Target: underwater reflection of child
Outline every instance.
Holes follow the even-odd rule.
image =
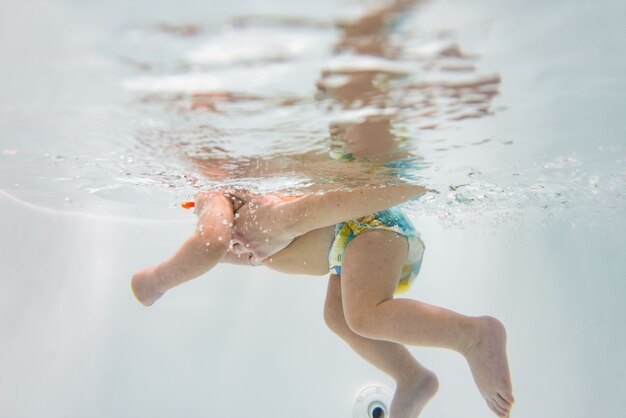
[[[423,243],[409,220],[396,205],[424,193],[425,189],[419,186],[399,185],[380,189],[359,190],[293,197],[275,195],[255,196],[214,192],[198,193],[195,201],[198,221],[196,230],[171,258],[156,266],[141,270],[133,276],[131,283],[136,298],[146,306],[151,305],[170,288],[203,274],[220,262],[251,265],[263,265],[278,271],[296,274],[323,275],[330,271],[324,314],[325,323],[364,359],[392,377],[397,384],[389,415],[394,418],[416,418],[438,389],[437,376],[414,359],[404,345],[447,348],[458,352],[466,358],[477,386],[491,410],[499,416],[508,416],[514,401],[506,351],[506,333],[502,323],[491,317],[470,317],[411,299],[394,297],[408,287],[419,270],[424,249]]]

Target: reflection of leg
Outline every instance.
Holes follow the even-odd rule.
[[[332,274],[329,281],[324,313],[325,320],[330,329],[350,345],[362,358],[389,375],[396,381],[397,387],[391,406],[390,415],[395,418],[416,418],[428,401],[433,397],[439,385],[436,376],[417,362],[405,347],[399,344],[386,341],[378,341],[359,336],[348,327],[343,312],[340,277]]]
[[[350,328],[359,335],[368,338],[418,346],[439,347],[455,350],[466,357],[479,390],[493,411],[500,416],[507,415],[513,402],[506,350],[506,334],[503,327],[497,320],[487,317],[469,317],[438,307],[408,299],[393,299],[393,294],[398,282],[401,267],[406,257],[407,252],[405,239],[389,231],[378,230],[362,233],[350,242],[344,254],[343,261],[341,287],[345,317]]]
[[[196,231],[183,244],[173,256],[159,265],[146,268],[136,273],[131,280],[131,287],[137,299],[146,306],[150,306],[171,288],[206,273],[220,261],[227,250],[231,236],[230,228],[233,222],[233,210],[231,201],[221,194],[205,194],[200,198],[196,198],[196,206],[199,212],[199,217]]]

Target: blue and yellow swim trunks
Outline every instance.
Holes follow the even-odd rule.
[[[392,208],[338,224],[335,230],[335,237],[329,253],[329,268],[331,274],[341,275],[343,254],[350,241],[363,232],[377,229],[389,230],[403,236],[407,237],[409,246],[407,259],[403,267],[400,281],[396,290],[396,294],[407,291],[417,275],[421,267],[425,246],[414,226],[404,213],[399,208]]]

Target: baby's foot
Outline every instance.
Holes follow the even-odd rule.
[[[158,280],[154,271],[154,268],[150,267],[142,270],[134,274],[131,280],[131,287],[134,295],[139,302],[145,306],[150,306],[164,294],[156,289],[156,284]]]
[[[466,352],[466,357],[479,390],[490,408],[497,416],[508,417],[514,400],[512,393],[511,382],[506,351],[506,331],[503,325],[497,319],[490,317],[482,317],[477,319],[479,332],[475,341]]]
[[[417,418],[425,406],[434,396],[438,390],[439,385],[438,380],[435,374],[426,369],[422,369],[417,376],[406,381],[398,381],[395,394],[391,406],[390,416],[401,418]]]

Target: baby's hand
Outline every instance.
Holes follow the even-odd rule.
[[[283,200],[275,195],[265,195],[261,196],[249,195],[236,196],[244,202],[235,215],[235,221],[233,231],[233,252],[240,254],[249,252],[253,254],[255,263],[259,264],[264,259],[276,253],[289,245],[293,237],[287,237],[284,233],[286,219],[282,215]]]

